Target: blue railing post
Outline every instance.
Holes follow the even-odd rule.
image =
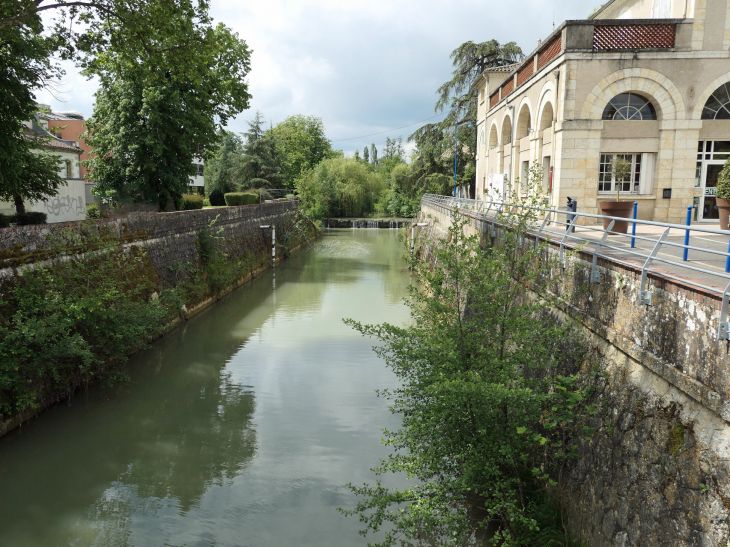
[[[730,244],[729,242],[728,249],[728,256],[726,260],[726,264],[725,271],[726,273],[730,273]]]
[[[636,222],[632,222],[632,231],[631,248],[635,248]],[[637,218],[638,202],[634,202],[633,207],[633,220],[635,221]]]
[[[683,260],[685,263],[688,259],[688,248],[690,236],[690,230],[688,229],[685,234],[684,246],[685,246],[683,253]],[[687,209],[686,225],[689,226],[691,225],[691,217],[693,209],[693,206],[688,206]]]

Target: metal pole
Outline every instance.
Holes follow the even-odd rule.
[[[728,249],[728,256],[726,260],[726,263],[725,272],[728,273],[730,272],[730,244],[729,242]]]
[[[275,225],[272,224],[272,262],[274,268],[276,264],[276,234]]]
[[[631,248],[635,248],[636,223],[637,222],[633,222],[632,225],[632,231]],[[634,202],[633,207],[633,219],[634,221],[638,218],[637,217],[638,202]]]
[[[690,229],[686,230],[684,243],[685,247],[683,253],[683,260],[685,263],[688,259],[688,248],[690,236]],[[691,218],[693,206],[688,206],[687,209],[686,225],[689,226],[691,225]]]

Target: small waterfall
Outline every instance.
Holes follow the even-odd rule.
[[[377,220],[370,220],[372,221],[368,221],[368,228],[378,228],[379,226],[379,224]]]
[[[352,222],[352,228],[358,228],[357,223],[356,219],[355,221],[354,219]]]
[[[398,226],[398,222],[394,220],[390,220],[389,223],[389,228],[391,229],[396,228],[397,230]]]

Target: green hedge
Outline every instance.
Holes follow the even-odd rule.
[[[200,195],[196,194],[185,194],[182,196],[183,202],[183,210],[189,210],[202,209],[204,204],[204,197]]]
[[[91,203],[86,206],[86,219],[101,219],[103,215],[99,205],[95,203]]]
[[[215,189],[210,193],[209,197],[209,201],[212,206],[224,206],[226,205],[223,192],[219,189]]]
[[[12,219],[12,217],[7,215],[0,214],[0,228],[9,227]]]
[[[243,193],[235,192],[237,193],[225,193],[224,198],[227,206],[235,206],[255,204],[259,203],[259,194],[247,192]]]
[[[27,225],[46,224],[47,220],[47,215],[46,213],[30,211],[31,212],[20,213],[16,213],[14,216],[10,217],[10,223],[11,222],[17,225]]]

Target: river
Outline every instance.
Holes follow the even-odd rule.
[[[396,385],[395,377],[371,351],[372,343],[341,322],[347,316],[363,322],[405,324],[409,316],[403,300],[409,281],[396,230],[330,230],[310,246],[244,286],[130,359],[130,382],[92,388],[55,407],[0,439],[0,547],[105,546],[250,547],[267,546],[363,546],[368,541],[357,534],[361,526],[356,517],[342,517],[335,508],[355,506],[356,500],[344,484],[372,482],[371,468],[388,452],[380,443],[382,427],[397,428],[398,420],[373,390]]]

